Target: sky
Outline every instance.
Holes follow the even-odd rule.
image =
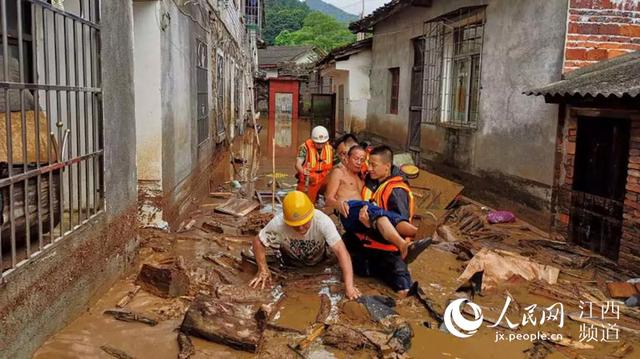
[[[362,5],[362,0],[322,0],[342,9],[343,10],[350,13],[359,15],[361,11]],[[365,14],[367,15],[371,13],[372,11],[390,1],[391,0],[364,0],[365,6]]]

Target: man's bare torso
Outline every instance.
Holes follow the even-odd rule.
[[[361,193],[364,183],[362,179],[356,174],[350,171],[345,166],[341,166],[335,169],[338,171],[340,181],[336,195],[338,201],[358,200],[362,200]]]

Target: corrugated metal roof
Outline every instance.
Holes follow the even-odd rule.
[[[565,79],[542,87],[523,92],[528,95],[541,95],[559,97],[570,96],[593,97],[601,96],[606,97],[611,96],[621,98],[626,96],[631,97],[638,97],[640,94],[640,50],[632,53],[624,55],[605,61],[600,62],[568,73]]]
[[[313,50],[313,46],[270,46],[265,49],[258,49],[258,59],[259,65],[276,65],[285,62],[293,61],[297,57],[305,53]]]

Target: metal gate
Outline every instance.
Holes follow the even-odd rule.
[[[64,8],[44,0],[0,0],[1,47],[0,52],[0,218],[0,276],[2,280],[17,267],[48,249],[102,211],[104,207],[103,166],[103,144],[100,63],[100,0],[64,1]]]

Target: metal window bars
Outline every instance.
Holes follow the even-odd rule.
[[[100,0],[64,1],[65,10],[44,0],[0,0],[1,50],[0,67],[0,277],[3,281],[18,267],[40,254],[99,214],[104,209],[102,114],[100,64]]]
[[[206,43],[196,38],[196,55],[197,101],[197,116],[196,114],[197,135],[198,145],[203,144],[209,137],[209,120],[208,97],[208,51]]]
[[[249,31],[254,31],[259,38],[261,36],[262,22],[262,11],[259,0],[246,0],[245,9],[245,14],[246,26]]]
[[[480,78],[481,60],[484,32],[484,7],[464,8],[425,23],[424,34],[425,48],[423,80],[422,122],[429,124],[438,124],[449,127],[477,129],[479,114],[479,100],[481,87]]]

